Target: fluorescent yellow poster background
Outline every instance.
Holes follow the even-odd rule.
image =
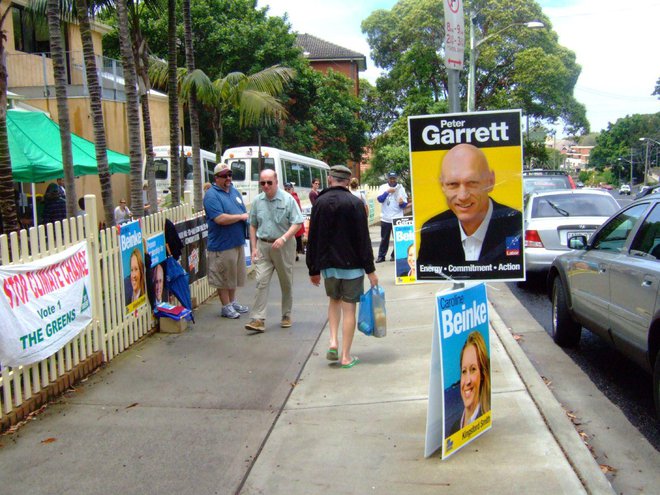
[[[448,209],[445,197],[441,187],[439,178],[442,160],[449,150],[440,150],[436,151],[420,151],[411,153],[412,191],[416,245],[418,250],[420,245],[420,233],[422,225],[432,217]],[[508,146],[497,148],[480,148],[486,156],[490,167],[495,173],[495,186],[490,194],[490,198],[498,202],[521,211],[523,202],[521,173],[522,167],[521,146]]]

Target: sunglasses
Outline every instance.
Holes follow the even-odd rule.
[[[269,185],[269,186],[273,185],[273,181],[271,180],[267,180],[269,181],[260,181],[260,185],[262,186]]]
[[[226,179],[224,178],[230,178],[232,177],[232,173],[230,172],[226,172],[228,173],[218,174],[215,177]]]

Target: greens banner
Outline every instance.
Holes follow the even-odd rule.
[[[90,297],[90,277],[87,244],[85,240],[61,252],[26,264],[0,266],[0,282],[2,289],[0,296],[0,307],[3,315],[0,319],[0,361],[3,366],[26,366],[42,360],[54,354],[79,333],[92,321],[92,311]]]

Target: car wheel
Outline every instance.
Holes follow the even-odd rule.
[[[658,352],[656,356],[653,377],[654,399],[655,406],[657,418],[660,420],[660,352]]]
[[[565,289],[561,279],[558,275],[554,280],[553,284],[552,299],[552,336],[555,343],[562,347],[573,347],[577,345],[580,339],[581,333],[581,325],[573,320],[569,312]]]

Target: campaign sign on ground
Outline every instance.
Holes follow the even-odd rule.
[[[4,366],[24,366],[37,362],[54,354],[86,327],[92,321],[89,262],[86,242],[81,242],[57,254],[26,264],[0,266],[0,281],[2,288],[0,295],[0,309],[2,313],[0,320],[0,360]]]
[[[208,233],[208,225],[202,216],[175,224],[176,230],[184,246],[181,256],[181,264],[188,273],[190,284],[207,275],[207,254],[206,250]]]
[[[485,284],[479,284],[468,288],[444,291],[437,294],[432,349],[426,435],[425,456],[429,456],[442,446],[442,459],[446,458],[486,431],[491,428],[491,385],[488,305]]]
[[[408,117],[409,129],[414,220],[417,252],[417,280],[498,281],[524,281],[522,201],[522,159],[520,110]]]
[[[124,290],[125,310],[126,314],[132,313],[139,307],[146,302],[146,296],[144,250],[142,239],[142,234],[139,220],[125,223],[119,226],[119,238],[122,261],[122,271],[124,283]]]
[[[415,244],[414,227],[412,217],[408,216],[393,219],[394,250],[395,258],[395,284],[400,285],[414,283],[416,279],[415,273],[416,269],[415,256]]]

